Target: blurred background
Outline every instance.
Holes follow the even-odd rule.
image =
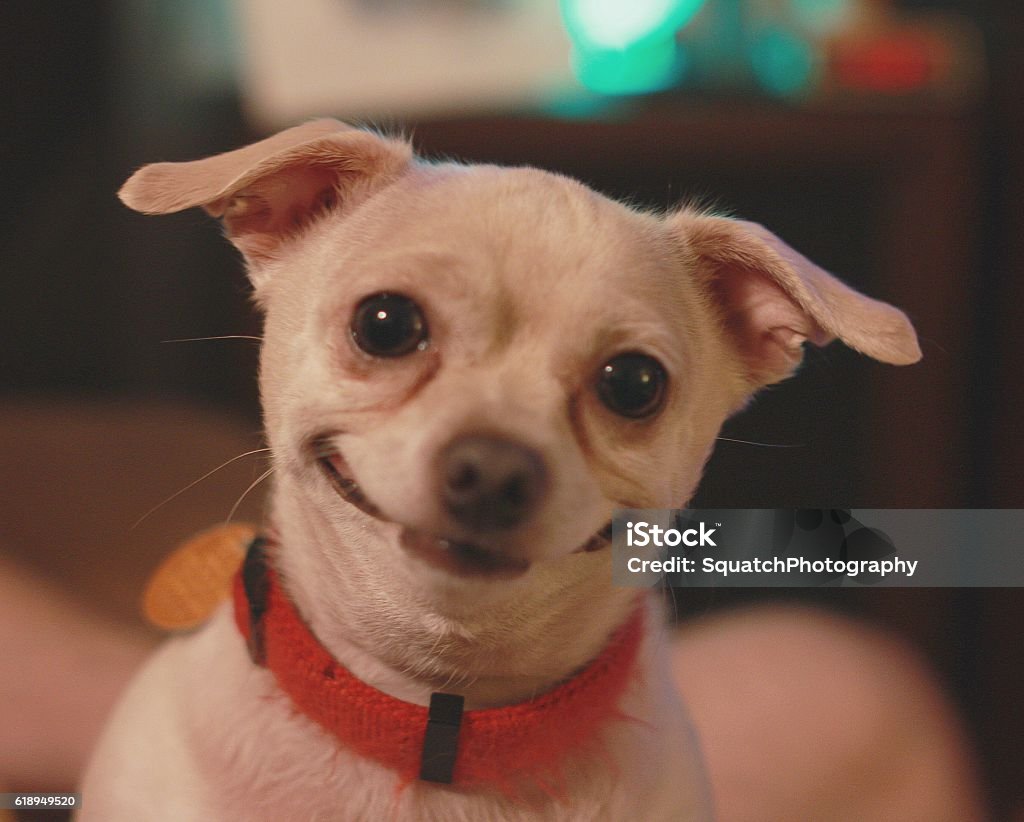
[[[607,193],[659,208],[692,198],[765,224],[809,257],[865,292],[903,307],[918,328],[925,359],[909,369],[889,369],[837,346],[810,353],[799,378],[768,391],[726,428],[696,503],[714,507],[1017,507],[1024,504],[1024,438],[1018,429],[1024,344],[1019,318],[1024,301],[1024,6],[1013,0],[431,0],[96,0],[59,6],[10,0],[0,5],[2,209],[0,241],[0,547],[105,618],[137,627],[137,594],[154,563],[179,539],[222,519],[266,466],[260,453],[243,457],[133,526],[148,510],[231,457],[260,447],[255,343],[246,339],[194,340],[203,337],[260,334],[240,262],[208,217],[196,211],[156,220],[130,213],[113,196],[126,177],[143,162],[190,159],[238,146],[311,116],[336,116],[409,133],[422,155],[538,166],[570,174]],[[1024,806],[1024,763],[1017,748],[1024,726],[1018,695],[1024,688],[1024,596],[1018,590],[832,590],[755,593],[809,600],[889,626],[926,654],[968,720],[994,806],[1003,817]],[[678,603],[683,614],[705,613],[749,599],[751,592],[689,593]],[[238,518],[260,518],[259,487],[240,504]]]

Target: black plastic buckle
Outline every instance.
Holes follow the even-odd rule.
[[[451,784],[457,754],[459,735],[463,716],[464,696],[435,692],[431,696],[421,761],[420,779],[438,783]]]

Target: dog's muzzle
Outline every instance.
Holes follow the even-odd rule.
[[[548,486],[547,471],[541,456],[531,449],[504,439],[487,435],[467,435],[452,441],[438,457],[439,497],[453,521],[471,533],[480,534],[484,543],[487,533],[496,534],[524,525],[536,511]],[[514,577],[526,572],[530,566],[530,561],[508,555],[478,542],[421,532],[405,526],[401,536],[401,544],[430,564],[463,576]],[[384,522],[391,522],[362,490],[328,434],[312,439],[310,448],[318,466],[342,499],[364,513]],[[573,553],[598,551],[610,544],[612,526],[608,523],[577,549]]]

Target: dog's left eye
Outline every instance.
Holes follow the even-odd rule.
[[[650,417],[663,406],[668,378],[663,366],[654,358],[638,352],[629,352],[615,356],[600,369],[596,386],[597,394],[605,406],[618,415],[635,419]]]
[[[356,307],[350,327],[353,340],[360,349],[375,357],[399,357],[425,347],[428,339],[427,325],[422,311],[414,301],[403,295],[388,293],[379,293],[363,299]]]

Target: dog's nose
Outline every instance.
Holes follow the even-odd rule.
[[[534,450],[518,443],[490,435],[469,435],[453,440],[442,452],[440,458],[441,495],[445,507],[457,522],[469,528],[482,531],[511,529],[525,522],[534,511],[546,487],[547,474],[543,458]]]

